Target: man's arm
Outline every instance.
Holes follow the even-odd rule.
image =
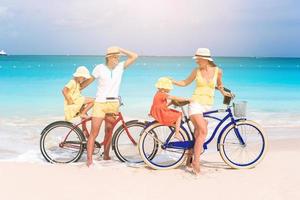
[[[92,75],[91,78],[88,79],[84,81],[80,84],[80,90],[82,90],[92,83],[95,79]]]
[[[120,48],[119,49],[122,54],[124,54],[128,57],[126,61],[125,60],[124,68],[127,69],[125,68],[129,67],[129,65],[133,64],[138,57],[138,54],[134,52],[131,52],[131,51]]]

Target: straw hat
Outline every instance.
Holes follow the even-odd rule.
[[[212,57],[211,59],[211,54],[209,49],[207,48],[198,48],[196,52],[194,57],[192,58],[195,59],[199,59],[197,58],[205,59],[211,61],[213,61]]]
[[[79,66],[76,70],[76,72],[72,75],[75,77],[83,77],[87,79],[89,79],[91,77],[88,69],[84,66]]]
[[[106,52],[106,57],[110,57],[111,56],[116,55],[120,56],[121,55],[120,51],[118,47],[109,47]]]
[[[165,77],[160,77],[162,78],[159,78],[155,85],[156,88],[164,89],[168,89],[169,90],[173,89],[173,85],[171,80],[169,78]]]

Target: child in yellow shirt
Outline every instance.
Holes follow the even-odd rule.
[[[85,66],[81,66],[76,69],[76,71],[73,75],[73,79],[70,80],[65,86],[62,91],[62,92],[64,96],[64,106],[65,120],[67,121],[71,121],[71,120],[79,115],[82,118],[86,118],[88,117],[87,112],[92,108],[94,103],[94,99],[90,97],[84,97],[81,93],[81,83],[85,80],[91,78],[90,74],[88,70]]]

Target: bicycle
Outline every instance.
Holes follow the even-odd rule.
[[[223,161],[231,167],[236,169],[247,168],[253,168],[262,160],[266,152],[267,146],[267,139],[262,129],[256,122],[246,119],[246,102],[234,103],[230,105],[232,98],[229,101],[226,109],[219,109],[206,112],[202,114],[206,119],[210,118],[210,119],[219,121],[213,132],[203,144],[203,152],[207,149],[209,144],[219,132],[217,139],[217,149]],[[194,137],[192,128],[190,124],[190,120],[183,107],[190,102],[173,102],[173,104],[180,107],[184,116],[181,123],[180,134],[184,141],[176,141],[173,137],[175,131],[175,127],[162,125],[156,121],[146,122],[145,130],[141,135],[139,142],[139,152],[144,162],[150,167],[154,169],[171,169],[180,166],[185,160],[188,151],[192,149],[194,145]],[[216,113],[227,113],[222,119],[212,115]],[[157,150],[154,156],[152,154],[152,148],[154,145]]]
[[[87,123],[91,121],[91,116],[77,124],[66,121],[57,121],[52,123],[45,127],[41,134],[40,143],[40,149],[43,156],[48,162],[55,163],[69,163],[78,161],[87,147],[87,139],[89,135],[89,132],[87,128]],[[125,121],[121,112],[109,115],[113,115],[117,118],[113,124],[113,130],[120,121],[121,125],[113,132],[109,135],[113,135],[112,140],[112,149],[119,160],[123,162],[129,162],[138,163],[143,162],[140,157],[137,147],[139,136],[144,127],[144,123],[140,122],[137,120],[133,120],[126,122]],[[102,143],[95,141],[94,155],[99,153],[102,145],[106,143],[105,139]],[[119,99],[120,105],[123,105],[120,98]]]

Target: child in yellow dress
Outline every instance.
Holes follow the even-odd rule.
[[[81,66],[76,69],[76,71],[73,75],[73,79],[70,80],[65,86],[62,91],[62,92],[64,96],[64,106],[65,120],[70,122],[73,118],[78,116],[78,115],[82,118],[86,118],[88,117],[87,112],[92,108],[94,103],[94,99],[89,97],[84,97],[81,93],[81,83],[85,80],[91,78],[90,74],[87,68],[83,66]]]

